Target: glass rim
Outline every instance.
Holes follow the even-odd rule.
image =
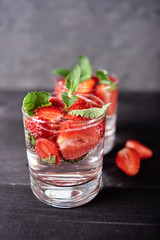
[[[22,103],[22,108],[21,108],[23,116],[27,119],[29,119],[33,121],[38,123],[50,125],[53,127],[62,127],[66,125],[61,123],[63,122],[72,121],[72,128],[61,130],[66,132],[68,131],[72,131],[80,129],[78,128],[82,129],[95,126],[99,124],[102,119],[106,117],[105,110],[99,117],[92,119],[86,120],[68,119],[60,119],[57,123],[53,121],[53,122],[45,120],[39,119],[38,120],[38,116],[30,116],[25,112],[25,108],[24,107]],[[77,94],[79,97],[84,95],[84,96],[88,95],[88,96],[97,100],[98,100],[102,107],[106,104],[99,98],[91,94],[85,94],[81,93],[83,94]],[[60,130],[61,129],[56,130],[48,129],[44,127],[41,126],[42,129],[53,132],[59,132]],[[51,97],[56,97],[54,92],[47,92],[51,94]],[[61,99],[56,98],[59,100]]]

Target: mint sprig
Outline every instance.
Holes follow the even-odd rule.
[[[78,57],[79,65],[81,69],[81,73],[80,82],[82,82],[86,80],[91,78],[92,74],[92,67],[88,58],[82,55],[79,55]]]
[[[60,68],[59,69],[55,69],[51,71],[52,73],[60,76],[64,78],[66,78],[68,74],[69,74],[71,70],[70,69]]]
[[[79,66],[77,64],[70,72],[67,76],[66,79],[66,87],[69,91],[70,95],[74,95],[72,94],[78,89],[79,83],[79,79],[81,74],[81,70]]]
[[[62,92],[62,98],[66,108],[68,108],[78,100],[78,96],[75,96],[69,97],[69,93],[67,92]]]
[[[81,70],[79,66],[77,64],[70,72],[67,76],[66,79],[66,88],[70,91],[68,92],[62,92],[62,98],[66,108],[70,107],[70,106],[78,100],[78,97],[77,96],[73,96],[74,92],[78,89],[80,76],[81,74]]]
[[[96,72],[96,76],[100,79],[100,84],[105,84],[110,86],[109,90],[112,91],[114,91],[116,88],[115,84],[113,84],[115,83],[111,81],[107,75],[106,71],[102,69],[100,69]]]
[[[29,92],[24,99],[23,104],[23,105],[25,108],[28,115],[32,116],[34,115],[34,111],[39,108],[49,106],[51,105],[51,102],[49,102],[51,96],[50,95],[48,92]]]
[[[105,105],[101,108],[93,108],[78,110],[73,110],[68,113],[72,115],[84,117],[92,119],[96,118],[100,116],[105,112],[105,115],[107,111],[107,107],[112,103],[109,103]]]

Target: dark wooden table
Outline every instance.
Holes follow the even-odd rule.
[[[103,181],[104,187],[97,197],[89,203],[81,207],[70,209],[58,209],[45,205],[35,198],[31,191],[30,186],[25,149],[21,110],[21,102],[26,93],[24,92],[1,92],[0,93],[0,209],[0,239],[8,240],[9,239],[63,239],[67,240],[96,239],[125,239],[129,240],[138,239],[160,239],[160,93],[120,93],[118,115],[118,123],[116,143],[114,150],[104,157]],[[137,139],[151,148],[154,152],[154,156],[150,159],[142,161],[140,171],[136,177],[128,177],[116,167],[115,162],[116,152],[123,147],[126,140],[130,138]]]

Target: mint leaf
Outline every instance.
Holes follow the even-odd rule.
[[[100,116],[105,112],[107,111],[107,107],[112,103],[109,103],[105,105],[101,108],[92,108],[80,110],[73,110],[68,113],[72,115],[84,117],[92,119],[96,118]]]
[[[82,82],[86,80],[91,78],[92,72],[92,68],[90,62],[88,58],[82,55],[79,55],[78,57],[79,63],[79,65],[81,69],[81,73],[80,82]]]
[[[70,97],[68,92],[62,92],[62,98],[66,108],[68,108],[74,103],[78,100],[78,96],[72,96]]]
[[[56,162],[56,156],[52,155],[54,156],[49,156],[49,157],[44,159],[40,159],[40,161],[44,162],[52,166],[53,168],[55,166]]]
[[[74,95],[73,94],[78,88],[79,84],[79,80],[81,72],[80,68],[77,64],[73,69],[73,70],[70,71],[66,78],[66,87],[69,91],[70,95]]]
[[[50,106],[52,104],[49,101],[51,96],[50,95],[48,92],[29,92],[24,99],[23,104],[24,108],[25,107],[27,114],[31,116],[34,115],[34,111],[39,108],[42,107]]]
[[[68,74],[69,74],[71,70],[70,69],[60,68],[59,69],[55,69],[51,71],[52,73],[63,77],[66,78]]]
[[[106,84],[110,86],[110,90],[109,88],[110,91],[114,91],[116,88],[115,84],[109,79],[105,71],[105,70],[100,69],[96,72],[96,76],[100,79],[100,84]]]

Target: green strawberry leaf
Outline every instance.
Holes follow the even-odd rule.
[[[83,157],[80,158],[75,160],[71,160],[63,159],[66,163],[70,163],[73,164],[78,162],[84,159],[88,154],[87,152]]]
[[[79,55],[78,57],[79,63],[79,65],[81,69],[81,73],[80,82],[82,82],[86,80],[91,78],[92,72],[92,68],[90,62],[88,58],[82,55]]]
[[[37,145],[36,144],[35,137],[34,139],[33,135],[30,134],[30,141],[33,146]]]
[[[24,108],[25,107],[27,114],[31,116],[34,115],[34,111],[39,108],[44,107],[49,106],[52,104],[49,101],[51,96],[50,95],[48,92],[29,92],[24,99],[23,104]]]
[[[105,71],[106,70],[100,69],[96,72],[96,76],[100,79],[100,84],[106,84],[110,86],[109,90],[112,91],[114,91],[116,88],[115,84],[113,84],[115,83],[111,81],[108,77]]]
[[[78,110],[73,110],[68,113],[72,115],[84,117],[92,119],[96,118],[100,116],[105,112],[107,111],[107,107],[112,103],[109,103],[105,105],[101,108],[93,108]]]
[[[73,94],[78,88],[79,84],[79,80],[81,72],[81,70],[79,66],[77,65],[73,68],[74,69],[70,71],[66,78],[66,87],[69,91],[70,95],[74,95]]]
[[[68,74],[69,74],[71,70],[70,69],[60,68],[59,69],[55,69],[51,71],[52,73],[60,76],[66,78]]]
[[[69,96],[69,93],[67,92],[62,92],[62,98],[66,108],[68,108],[74,103],[78,100],[78,96]]]
[[[44,159],[40,159],[40,161],[44,162],[52,166],[53,168],[55,166],[56,162],[56,156],[52,155],[54,156],[49,156],[49,157]]]

